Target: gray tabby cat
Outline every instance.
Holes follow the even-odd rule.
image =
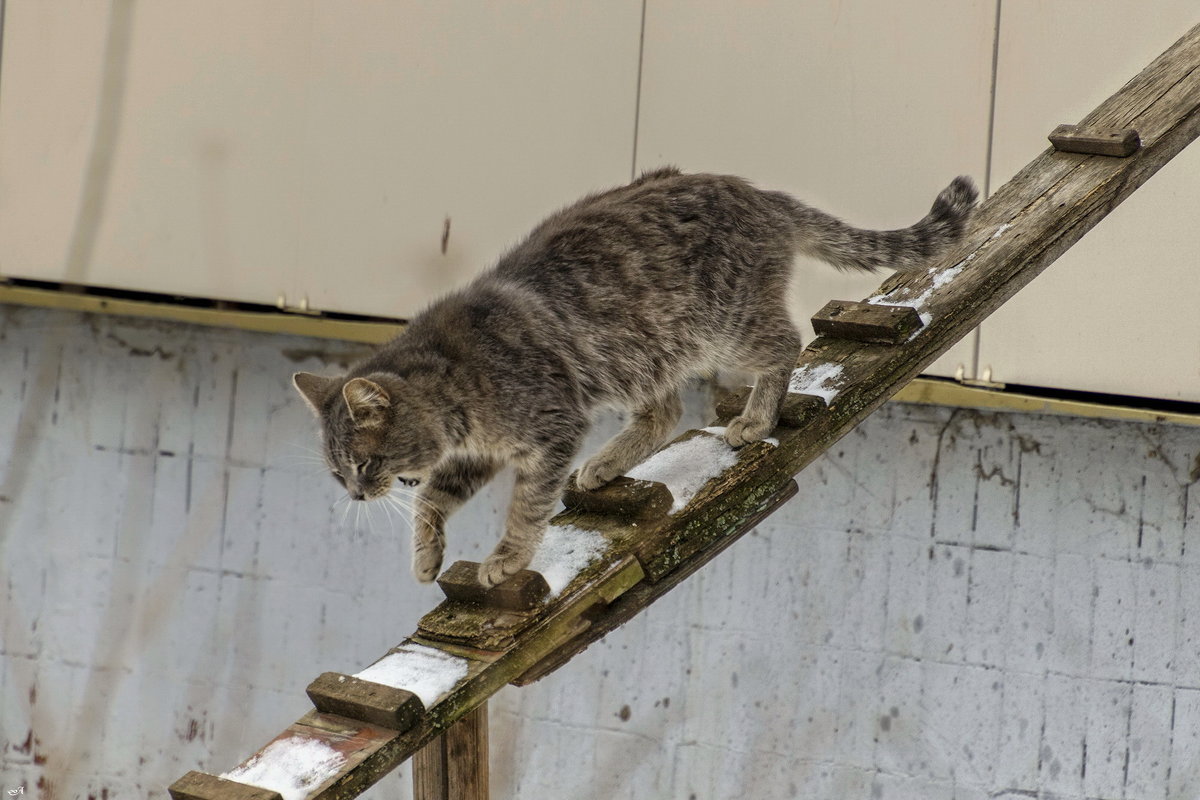
[[[961,176],[940,193],[927,216],[910,228],[884,232],[855,229],[780,192],[763,191],[734,176],[686,175],[668,167],[647,173],[629,185],[589,196],[552,215],[471,284],[433,303],[411,321],[403,333],[338,378],[296,373],[293,383],[320,419],[329,469],[356,501],[387,495],[397,481],[415,489],[413,572],[422,583],[435,579],[444,556],[444,521],[504,465],[515,466],[515,484],[503,538],[478,571],[483,586],[496,585],[529,564],[562,491],[594,409],[604,406],[628,409],[632,415],[628,426],[583,465],[576,479],[583,490],[599,488],[644,459],[664,443],[681,416],[680,388],[687,378],[722,367],[754,372],[758,379],[742,413],[729,424],[723,437],[734,448],[763,438],[774,428],[802,342],[784,305],[795,253],[813,256],[843,270],[918,269],[959,238],[977,197],[971,179]]]

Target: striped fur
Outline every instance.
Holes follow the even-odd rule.
[[[337,379],[297,373],[294,384],[320,418],[330,468],[355,499],[372,499],[387,493],[397,480],[417,482],[413,570],[423,582],[435,578],[444,552],[444,520],[504,465],[514,465],[517,478],[502,540],[480,569],[480,582],[493,586],[528,565],[560,495],[594,409],[604,406],[628,409],[631,423],[582,466],[577,480],[585,490],[601,486],[642,460],[666,440],[680,417],[679,389],[688,378],[726,367],[753,372],[758,380],[744,411],[728,427],[724,438],[735,447],[762,438],[773,428],[801,342],[784,305],[795,254],[811,255],[844,270],[918,269],[960,237],[977,197],[969,178],[961,177],[940,193],[928,215],[910,228],[882,232],[856,229],[785,194],[760,190],[736,176],[686,175],[666,167],[646,174],[629,185],[589,196],[547,218],[493,267],[466,287],[432,304],[411,321],[405,332]]]

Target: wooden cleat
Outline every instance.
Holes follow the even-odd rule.
[[[585,491],[579,488],[576,482],[576,475],[572,474],[563,495],[563,502],[567,509],[637,521],[646,521],[661,518],[669,512],[674,501],[669,489],[662,483],[644,480],[635,480],[620,475],[608,484],[595,490]]]
[[[479,563],[467,561],[457,561],[436,580],[448,600],[510,611],[528,611],[540,606],[549,593],[550,589],[544,577],[539,573],[527,569],[522,570],[498,585],[489,589],[482,586],[478,580]]]
[[[198,771],[191,771],[171,785],[167,790],[174,800],[284,800],[279,792],[230,780]]]
[[[833,300],[826,304],[811,320],[814,330],[818,335],[862,342],[897,344],[907,341],[923,324],[916,309],[909,307]]]
[[[802,428],[811,421],[813,417],[825,409],[826,405],[822,398],[811,395],[789,392],[781,407],[778,426],[793,429]],[[742,413],[752,388],[744,387],[725,394],[716,405],[716,412],[719,420],[723,426],[732,418]]]
[[[423,702],[414,694],[405,690],[368,681],[352,676],[326,671],[307,687],[307,694],[318,711],[345,717],[381,727],[403,732],[409,730],[425,712]]]
[[[1063,152],[1119,157],[1123,158],[1133,154],[1140,148],[1140,137],[1136,130],[1129,128],[1119,129],[1086,128],[1081,126],[1064,124],[1057,127],[1048,137],[1056,150]]]

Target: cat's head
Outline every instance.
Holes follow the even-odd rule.
[[[428,479],[445,446],[445,434],[427,407],[416,398],[407,398],[404,381],[381,373],[352,378],[331,378],[300,372],[292,376],[295,387],[320,420],[325,458],[330,471],[355,500],[370,500],[386,495],[398,481],[408,486],[415,486]]]

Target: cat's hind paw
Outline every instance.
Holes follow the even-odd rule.
[[[615,463],[598,455],[588,460],[580,469],[576,478],[576,483],[579,488],[585,491],[590,491],[602,487],[621,475],[622,471]]]
[[[518,552],[492,553],[481,564],[478,573],[479,583],[486,588],[491,588],[503,582],[528,566],[531,558]]]
[[[732,447],[739,447],[765,438],[771,431],[773,427],[771,421],[758,420],[743,416],[738,416],[729,422],[723,435],[724,440]]]

